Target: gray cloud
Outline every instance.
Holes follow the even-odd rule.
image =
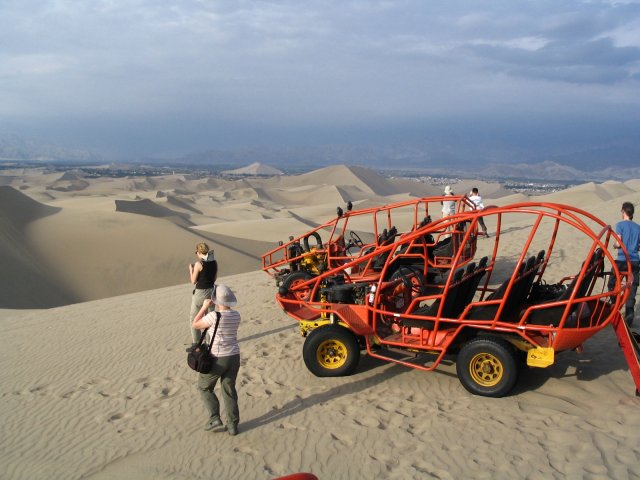
[[[587,111],[606,111],[609,118],[616,118],[615,112],[637,111],[640,61],[640,4],[598,1],[486,2],[455,1],[446,2],[400,1],[254,1],[222,2],[187,0],[163,2],[148,0],[47,0],[10,0],[0,3],[0,124],[61,135],[75,141],[109,145],[126,136],[128,148],[136,147],[135,125],[139,125],[138,150],[188,149],[195,145],[254,144],[269,138],[299,143],[301,127],[308,142],[341,137],[334,132],[375,125],[378,130],[397,131],[400,124],[432,125],[445,118],[455,124],[455,118],[506,119],[520,111],[535,112],[541,119],[554,117],[558,105],[579,117]]]
[[[637,69],[640,58],[640,47],[615,47],[611,38],[602,38],[597,40],[575,43],[553,41],[533,51],[525,49],[505,46],[479,45],[471,47],[474,53],[488,60],[487,66],[500,69],[508,74],[518,75],[527,78],[534,78],[573,83],[600,83],[607,84],[637,79]]]

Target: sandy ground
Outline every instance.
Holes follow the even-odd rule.
[[[92,179],[34,171],[4,171],[0,189],[1,284],[0,295],[0,388],[1,396],[0,477],[8,479],[212,478],[229,479],[269,479],[299,471],[312,471],[321,479],[492,478],[640,478],[640,400],[612,330],[608,329],[588,341],[582,354],[571,352],[559,356],[551,368],[525,370],[513,394],[499,400],[472,396],[458,383],[454,364],[444,364],[434,372],[422,372],[364,357],[355,375],[339,378],[317,378],[305,369],[301,354],[303,340],[293,322],[274,302],[275,282],[260,270],[260,255],[291,234],[298,235],[329,218],[349,199],[360,205],[412,197],[421,190],[403,181],[390,181],[358,167],[332,167],[296,177],[239,180],[191,179],[180,176],[158,178]],[[214,247],[221,266],[220,281],[236,290],[243,319],[239,333],[243,361],[238,382],[241,413],[240,436],[202,431],[207,416],[194,385],[196,374],[186,367],[187,320],[191,289],[186,278],[195,243],[203,238]],[[537,199],[578,205],[611,224],[619,220],[620,202],[628,200],[640,206],[640,180],[587,184]],[[523,197],[489,184],[479,184],[487,205],[521,201]],[[556,268],[560,274],[582,260],[578,249],[567,249]],[[517,241],[528,229],[515,224],[509,234]],[[424,186],[424,195],[440,193],[440,187]]]

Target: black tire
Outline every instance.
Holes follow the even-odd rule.
[[[459,380],[467,391],[475,395],[490,397],[501,397],[509,393],[516,384],[519,372],[515,349],[512,345],[501,338],[475,338],[464,344],[458,355],[456,363],[456,369]]]
[[[303,245],[306,252],[310,252],[311,250],[309,243],[309,238],[312,237],[315,239],[316,244],[316,248],[322,248],[322,243],[321,238],[318,232],[313,232],[303,238]]]
[[[314,277],[313,275],[305,271],[295,271],[286,276],[280,287],[279,291],[282,296],[285,296],[289,294],[291,288],[297,285],[305,282]],[[299,300],[306,301],[310,300],[311,288],[300,290],[290,292],[292,295]]]
[[[306,337],[303,347],[303,357],[305,364],[310,372],[319,377],[334,377],[351,375],[357,367],[360,356],[360,346],[356,337],[352,332],[343,327],[334,325],[326,325],[315,329]]]

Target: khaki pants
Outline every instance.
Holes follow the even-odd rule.
[[[201,335],[201,331],[196,329],[191,328],[193,320],[201,308],[203,304],[205,299],[210,298],[213,291],[213,288],[209,289],[195,289],[192,295],[189,322],[189,327],[191,331],[192,338],[192,342],[195,343],[199,342]]]
[[[237,426],[240,421],[238,403],[238,397],[235,385],[240,366],[240,354],[230,356],[216,357],[216,361],[211,372],[207,374],[198,373],[197,387],[200,392],[201,397],[210,416],[210,420],[215,420],[220,419],[220,403],[214,391],[217,382],[220,380],[221,392],[227,418],[226,425],[230,425]]]

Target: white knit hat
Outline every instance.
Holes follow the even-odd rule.
[[[450,186],[448,185],[447,185],[444,190],[444,194],[447,195],[452,194],[453,192]]]

